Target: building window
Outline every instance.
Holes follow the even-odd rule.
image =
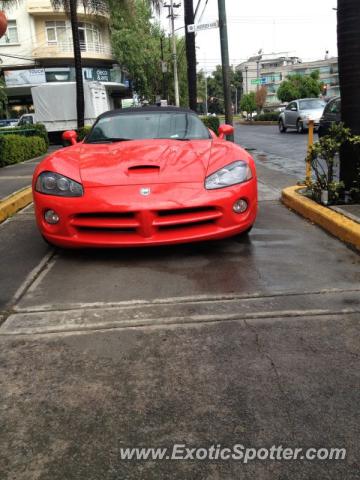
[[[79,33],[81,50],[85,51],[88,50],[93,51],[100,48],[101,41],[100,32],[97,26],[93,24],[79,22]]]
[[[8,24],[6,33],[5,34],[0,40],[0,44],[3,45],[10,44],[14,44],[18,43],[18,36],[16,20],[8,20]]]
[[[71,41],[71,30],[67,26],[65,21],[46,21],[45,24],[47,40],[48,44],[65,43]]]
[[[58,45],[65,50],[72,49],[72,35],[70,23],[66,21],[45,21],[46,36],[48,45]],[[80,47],[82,51],[102,52],[105,48],[101,44],[101,37],[99,28],[95,24],[79,22],[79,31]]]

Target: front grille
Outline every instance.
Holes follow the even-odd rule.
[[[222,211],[214,207],[189,207],[191,208],[166,209],[155,211],[106,212],[90,212],[75,214],[69,222],[79,235],[95,235],[128,236],[142,238],[149,238],[171,232],[178,232],[186,235],[187,231],[190,236],[193,231],[199,231],[217,223],[222,216]]]

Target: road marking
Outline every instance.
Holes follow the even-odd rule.
[[[15,305],[24,294],[31,286],[33,282],[37,280],[39,277],[43,278],[42,271],[48,272],[50,263],[52,267],[54,262],[50,261],[55,258],[55,250],[50,250],[41,260],[31,271],[27,276],[15,293],[10,303],[11,305]]]

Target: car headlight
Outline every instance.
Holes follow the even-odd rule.
[[[242,183],[252,178],[252,173],[250,168],[247,162],[243,161],[235,161],[217,171],[209,176],[205,180],[205,189],[218,189],[237,184]]]
[[[40,174],[37,179],[35,188],[37,192],[46,194],[51,195],[67,197],[79,197],[83,195],[83,188],[81,184],[65,176],[58,174],[54,172],[47,171]]]

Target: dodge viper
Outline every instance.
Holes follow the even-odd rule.
[[[248,232],[254,224],[257,212],[257,185],[255,165],[251,156],[239,146],[225,139],[226,135],[233,133],[233,127],[221,124],[218,136],[206,127],[196,114],[190,110],[173,107],[145,107],[109,111],[99,116],[89,133],[83,141],[77,142],[76,131],[66,131],[63,138],[71,141],[72,145],[52,153],[37,166],[33,178],[33,194],[37,224],[43,237],[51,244],[63,247],[113,247],[163,245],[223,238]]]

